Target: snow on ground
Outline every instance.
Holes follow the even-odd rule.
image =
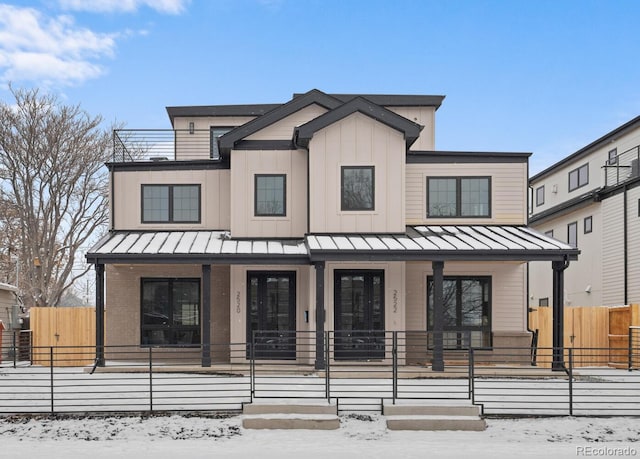
[[[607,418],[577,418],[573,417],[498,419],[487,419],[488,429],[483,432],[403,432],[387,430],[382,416],[365,414],[341,415],[341,428],[334,431],[284,430],[246,430],[241,427],[241,416],[222,417],[216,416],[140,416],[61,418],[14,416],[0,418],[0,458],[48,459],[62,457],[66,459],[106,459],[119,458],[152,459],[249,458],[273,459],[278,458],[330,459],[351,458],[355,455],[370,458],[458,458],[468,456],[476,459],[517,456],[527,458],[540,457],[559,458],[599,456],[629,457],[640,456],[640,419],[627,417]]]

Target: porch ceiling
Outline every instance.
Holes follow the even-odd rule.
[[[232,239],[227,231],[113,231],[95,245],[85,256],[90,263],[166,263],[227,264],[308,264],[318,261],[340,260],[347,261],[496,261],[505,260],[524,261],[577,259],[579,250],[524,226],[466,225],[408,227],[405,234],[310,234],[298,239]]]

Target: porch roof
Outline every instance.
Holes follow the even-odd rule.
[[[495,225],[459,225],[437,226],[409,226],[403,234],[308,234],[304,238],[290,239],[232,239],[228,231],[113,231],[95,245],[87,254],[87,261],[91,263],[190,263],[213,264],[307,264],[319,261],[337,260],[348,261],[419,261],[472,261],[476,260],[491,261],[511,260],[522,261],[578,259],[579,250],[525,226]]]

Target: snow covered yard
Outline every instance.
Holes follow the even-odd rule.
[[[341,417],[341,428],[334,431],[295,431],[275,430],[255,431],[242,429],[240,416],[224,417],[191,416],[141,417],[136,416],[61,418],[19,416],[0,418],[0,457],[40,459],[62,457],[71,459],[91,457],[95,459],[118,458],[154,459],[171,458],[279,458],[350,458],[355,455],[371,458],[456,458],[468,456],[481,459],[513,456],[567,458],[598,456],[632,457],[640,455],[640,420],[636,418],[583,418],[567,417],[543,418],[487,419],[488,427],[485,432],[403,432],[387,430],[383,419],[377,415],[350,414]]]

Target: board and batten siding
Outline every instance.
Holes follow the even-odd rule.
[[[627,258],[628,274],[627,272],[628,303],[640,303],[640,187],[636,187],[628,190],[627,201]]]
[[[506,163],[468,163],[434,164],[406,164],[406,219],[407,225],[429,224],[434,225],[450,225],[464,222],[464,224],[527,224],[527,163]],[[471,176],[491,176],[491,218],[427,218],[427,177],[437,177],[440,176],[454,177]]]
[[[417,140],[410,146],[410,150],[419,151],[430,151],[435,150],[435,107],[384,107],[389,110],[422,126],[423,127]]]
[[[402,133],[360,113],[354,113],[315,133],[309,145],[310,215],[310,233],[330,232],[373,233],[379,232],[399,233],[405,231],[404,216],[405,157],[406,149],[404,137]],[[341,211],[341,166],[375,166],[375,209],[371,211]]]
[[[624,303],[624,265],[623,265],[624,253],[623,195],[620,194],[603,200],[602,203],[602,217],[604,222],[606,222],[606,237],[603,237],[602,248],[603,300],[603,304],[608,305],[620,305]]]
[[[235,237],[279,237],[283,238],[296,237],[303,237],[306,231],[307,219],[307,152],[303,150],[233,150],[231,156],[231,194],[233,201],[231,208],[231,234]],[[286,174],[286,216],[255,216],[255,174]]]
[[[514,262],[444,262],[444,276],[491,276],[491,326],[492,332],[506,332],[521,333],[527,331],[527,323],[525,294],[526,290],[526,264]],[[406,265],[406,330],[425,330],[427,322],[426,310],[427,306],[427,277],[432,275],[431,263],[409,262]]]
[[[316,104],[312,104],[299,110],[292,114],[264,128],[259,131],[244,138],[243,140],[292,140],[295,127],[302,125],[318,117],[327,112],[328,110]]]
[[[201,229],[216,230],[230,230],[230,170],[211,170],[116,171],[113,175],[113,192],[112,225],[115,230],[197,230]],[[141,211],[142,207],[141,184],[199,184],[201,188],[201,223],[142,223]]]

